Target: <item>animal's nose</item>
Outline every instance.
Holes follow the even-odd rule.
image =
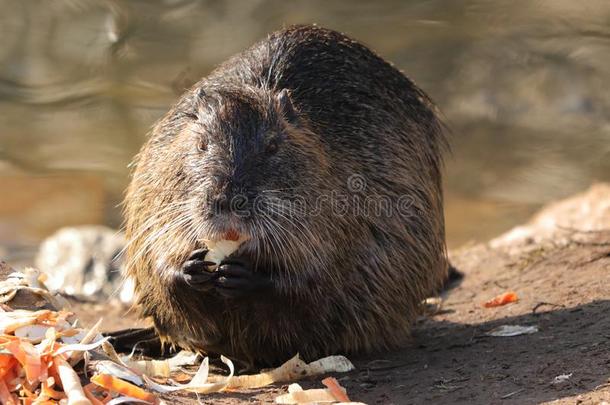
[[[213,185],[212,188],[213,192],[210,196],[209,202],[211,206],[213,214],[220,214],[229,212],[230,208],[230,200],[228,194],[231,186],[229,177],[224,173],[214,173],[212,176]]]

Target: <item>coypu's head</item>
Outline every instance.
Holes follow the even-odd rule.
[[[128,267],[133,275],[141,267],[146,271],[176,268],[190,251],[203,246],[202,241],[222,239],[229,232],[236,232],[250,238],[242,247],[242,252],[251,254],[253,259],[271,264],[286,260],[279,253],[299,257],[297,252],[285,252],[298,246],[308,250],[304,227],[307,219],[302,210],[323,187],[320,183],[327,168],[325,151],[318,136],[308,129],[308,123],[293,103],[290,91],[208,84],[204,82],[183,96],[179,102],[155,127],[150,139],[141,151],[126,200],[127,236],[131,240],[128,252]]]

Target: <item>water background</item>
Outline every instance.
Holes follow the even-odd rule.
[[[164,113],[182,91],[222,61],[283,25],[313,22],[345,32],[370,46],[413,78],[437,102],[451,128],[452,153],[447,158],[445,182],[448,243],[453,248],[472,241],[483,241],[525,220],[543,204],[587,188],[592,182],[610,180],[610,3],[606,0],[517,0],[495,1],[469,0],[366,1],[304,0],[202,1],[0,0],[0,256],[13,260],[28,260],[41,239],[64,225],[105,224],[116,228],[121,225],[120,202],[128,180],[128,163],[137,152],[153,122]]]

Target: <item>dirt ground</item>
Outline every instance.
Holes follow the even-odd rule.
[[[595,404],[610,400],[610,232],[573,234],[568,243],[562,246],[542,245],[530,246],[526,252],[515,253],[482,245],[460,250],[452,255],[453,263],[467,275],[462,283],[447,295],[440,312],[432,316],[422,317],[415,327],[412,345],[400,351],[353,359],[357,369],[351,373],[337,376],[341,384],[345,386],[352,400],[373,404],[466,403],[532,404],[536,403]],[[219,394],[200,398],[201,403],[227,404],[250,403],[272,403],[275,396],[286,392],[285,386],[278,386],[245,392]],[[90,321],[103,314],[108,330],[135,326],[135,318],[118,307],[101,307],[88,304],[75,307],[83,321]],[[490,337],[485,333],[500,325],[535,325],[540,329],[538,333],[512,337]],[[516,290],[520,299],[518,303],[491,309],[481,307],[483,302],[507,290]],[[171,400],[175,403],[189,403],[197,401],[195,397],[181,396]],[[306,387],[321,387],[320,377],[302,383]],[[552,380],[561,375],[571,375],[566,381],[554,384]]]
[[[540,241],[528,237],[518,243],[490,243],[467,247],[451,252],[451,260],[465,275],[464,280],[444,297],[441,309],[436,314],[422,317],[415,326],[411,345],[399,351],[363,357],[350,357],[357,369],[353,372],[336,376],[347,391],[351,399],[369,404],[418,404],[422,403],[529,404],[547,403],[566,404],[600,404],[610,400],[610,231],[577,231],[569,229]],[[286,392],[286,384],[251,391],[223,393],[199,398],[200,403],[221,404],[272,403],[276,396]],[[76,305],[76,310],[85,323],[91,323],[104,314],[106,329],[113,330],[137,325],[133,314],[125,314],[123,308],[101,306]],[[539,330],[533,334],[510,337],[492,337],[485,334],[499,325],[537,326]],[[507,290],[514,290],[520,298],[517,303],[490,309],[482,307],[483,302]],[[198,398],[185,396],[167,397],[168,403],[196,403]],[[301,382],[305,388],[321,387],[321,377]]]

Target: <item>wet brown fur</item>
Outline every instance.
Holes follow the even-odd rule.
[[[447,273],[441,181],[442,151],[445,143],[442,126],[428,97],[397,69],[359,43],[339,33],[314,26],[296,26],[281,30],[227,61],[187,92],[155,127],[136,160],[136,166],[126,199],[128,275],[135,279],[139,305],[144,316],[151,316],[159,333],[178,345],[211,351],[257,363],[276,364],[299,352],[309,359],[335,353],[360,353],[395,348],[405,344],[422,299],[440,286]],[[276,291],[263,297],[231,301],[191,290],[173,280],[190,251],[201,246],[201,239],[222,231],[222,225],[206,220],[208,195],[224,192],[233,195],[243,190],[252,197],[267,192],[285,201],[300,197],[309,208],[318,196],[336,194],[350,196],[347,212],[338,216],[326,205],[315,215],[304,215],[294,211],[273,217],[281,226],[270,227],[262,218],[232,225],[253,237],[252,253],[258,270],[270,273]],[[401,197],[409,196],[408,215],[383,216],[349,210],[368,197],[387,197],[395,206]],[[270,158],[261,151],[267,135],[258,133],[263,121],[264,133],[284,133],[278,152]],[[284,117],[275,97],[282,89],[289,89],[298,120]],[[354,173],[367,181],[363,192],[355,192],[347,186]],[[198,155],[197,144],[204,131],[210,144],[204,155]],[[193,115],[202,123],[192,124]]]

